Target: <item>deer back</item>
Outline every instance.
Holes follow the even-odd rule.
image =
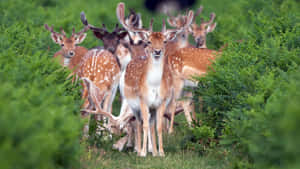
[[[104,50],[99,50],[95,49],[90,51],[89,51],[85,56],[82,61],[79,68],[79,72],[78,72],[81,77],[85,77],[89,79],[102,91],[108,90],[111,88],[112,84],[118,80],[118,75],[120,71],[120,69],[117,61],[115,57],[108,51]]]
[[[202,75],[206,73],[207,72],[207,68],[211,65],[216,58],[218,52],[213,50],[208,49],[192,48],[183,48],[179,50],[178,50],[173,54],[168,57],[168,60],[172,70],[178,75],[182,76],[183,78],[188,79],[192,77],[190,76],[197,75]]]

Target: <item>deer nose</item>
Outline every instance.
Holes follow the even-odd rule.
[[[157,55],[161,55],[161,50],[154,50],[154,54]]]
[[[75,52],[74,51],[70,51],[69,54],[69,56],[74,56],[75,54]]]
[[[108,47],[108,49],[106,49],[112,53],[114,53],[115,52],[115,48],[113,47]]]
[[[203,38],[199,37],[201,38],[198,38],[196,39],[197,47],[198,48],[202,46],[203,44],[204,46],[204,42]]]

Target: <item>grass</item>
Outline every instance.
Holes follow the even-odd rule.
[[[186,121],[183,114],[179,114],[175,119],[179,124],[175,127],[175,131],[172,135],[164,134],[164,145],[165,157],[153,157],[151,153],[147,153],[147,157],[138,157],[136,151],[134,153],[132,149],[128,149],[122,152],[117,151],[112,149],[112,145],[117,139],[115,136],[112,141],[107,141],[97,146],[89,146],[85,143],[81,144],[84,151],[81,157],[81,168],[88,169],[104,168],[123,169],[168,169],[208,169],[231,168],[231,163],[230,162],[233,157],[232,153],[228,153],[228,150],[221,148],[216,148],[211,150],[204,154],[200,154],[200,153],[194,150],[187,150],[182,147],[185,136],[186,128]],[[117,106],[116,101],[113,105]]]

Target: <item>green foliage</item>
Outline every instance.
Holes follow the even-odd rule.
[[[79,121],[80,97],[80,88],[78,84],[72,85],[70,79],[66,80],[70,72],[62,69],[60,65],[50,58],[54,51],[47,51],[47,40],[51,45],[49,35],[44,32],[42,25],[36,26],[43,23],[38,20],[43,18],[43,13],[40,18],[35,12],[42,13],[41,7],[35,8],[35,1],[31,4],[27,2],[17,1],[13,4],[9,1],[1,1],[1,13],[6,17],[1,17],[1,25],[0,30],[1,36],[0,41],[1,45],[0,52],[0,111],[0,158],[1,168],[5,169],[20,168],[77,168],[79,163],[80,146],[79,145],[80,132],[82,127]],[[25,21],[22,17],[28,17]],[[19,12],[15,12],[18,8]]]
[[[281,100],[273,103],[274,97],[278,96],[277,92],[286,84],[291,83],[295,77],[288,74],[297,71],[300,63],[299,52],[299,39],[300,35],[299,26],[299,4],[293,1],[286,1],[282,2],[274,2],[266,8],[249,8],[247,16],[251,25],[248,30],[248,34],[241,43],[233,42],[229,44],[222,54],[206,77],[198,78],[199,82],[199,87],[194,92],[196,98],[203,97],[204,112],[200,113],[199,118],[203,126],[208,126],[215,130],[214,136],[224,145],[234,145],[259,166],[262,165],[266,168],[271,167],[279,167],[287,168],[293,165],[298,155],[296,150],[287,153],[286,146],[288,145],[296,149],[298,146],[297,142],[291,141],[298,137],[294,133],[287,136],[290,140],[283,140],[278,136],[290,130],[287,126],[280,128],[280,133],[277,125],[281,123],[289,123],[288,120],[292,121],[298,117],[292,107],[288,109],[288,105]],[[291,119],[283,119],[290,110]],[[243,166],[241,162],[237,162],[237,166]],[[291,85],[290,90],[295,90]],[[285,95],[288,90],[284,90]],[[278,111],[274,111],[277,107]]]
[[[203,101],[204,111],[197,115],[202,125],[196,124],[195,128],[188,129],[181,127],[176,130],[183,131],[184,138],[177,138],[172,141],[165,139],[166,152],[174,151],[175,153],[167,156],[166,161],[150,158],[142,160],[148,168],[162,168],[163,164],[167,164],[165,168],[185,167],[190,168],[197,166],[204,168],[226,168],[224,165],[215,166],[204,162],[214,163],[224,159],[233,163],[231,168],[252,168],[253,164],[258,168],[296,168],[300,166],[296,159],[299,154],[298,149],[299,139],[297,133],[299,115],[297,102],[299,98],[299,73],[298,69],[300,61],[299,52],[300,37],[299,2],[292,0],[283,1],[279,0],[223,0],[197,1],[192,9],[198,8],[200,4],[204,6],[203,17],[208,19],[209,13],[216,12],[217,29],[207,37],[208,47],[212,49],[218,49],[225,44],[229,44],[207,76],[199,79],[199,86],[194,92],[196,101],[200,95]],[[0,110],[0,158],[1,168],[78,168],[79,142],[81,127],[78,116],[81,103],[80,98],[80,88],[78,84],[72,85],[66,78],[69,74],[50,58],[60,47],[52,42],[48,31],[44,29],[43,24],[53,25],[57,32],[61,26],[70,36],[73,25],[78,30],[83,28],[79,15],[81,11],[85,12],[90,23],[98,27],[104,22],[110,31],[118,21],[115,14],[115,9],[119,0],[106,1],[90,0],[83,2],[79,0],[66,1],[50,0],[12,0],[8,1],[0,1],[0,45]],[[127,8],[131,7],[142,13],[143,23],[147,27],[151,18],[155,17],[154,30],[160,30],[164,15],[151,13],[143,7],[143,1],[125,1]],[[235,148],[230,153],[238,152],[237,158],[228,160],[226,155],[217,156],[214,162],[210,155],[199,160],[195,153],[189,150],[196,150],[202,154],[214,151],[218,143]],[[122,159],[129,168],[135,168],[128,161],[135,164],[137,160],[126,153],[117,158],[119,154],[112,152],[103,158],[110,165]],[[89,48],[102,44],[89,31],[87,38],[81,45]],[[101,142],[96,137],[90,142],[98,144],[102,147],[113,143]],[[182,141],[183,152],[178,153],[177,144]],[[118,111],[119,105],[114,103],[114,115]],[[152,167],[153,160],[158,160],[157,166]],[[192,159],[185,154],[191,153]],[[242,39],[241,43],[235,42]],[[174,166],[173,161],[178,162]]]

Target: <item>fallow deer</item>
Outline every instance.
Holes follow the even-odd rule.
[[[192,25],[190,30],[195,38],[197,43],[197,48],[206,48],[206,35],[208,32],[212,32],[216,25],[216,23],[212,24],[212,22],[214,18],[214,14],[212,14],[211,19],[209,22],[203,22],[203,18],[201,19],[202,21],[201,25],[198,27],[196,24],[195,20],[198,15],[202,12],[203,8],[201,5],[197,10],[194,16]],[[191,125],[193,119],[195,120],[196,117],[194,109],[194,106],[192,102],[189,98],[193,97],[191,92],[186,92],[184,96],[188,98],[183,100],[178,102],[177,104],[181,105],[183,107],[184,113],[189,125]],[[193,81],[191,84],[190,82],[191,76],[185,76],[185,81],[180,83],[180,82],[177,83],[178,80],[176,76],[175,77],[176,84],[174,84],[176,93],[175,96],[176,99],[179,99],[181,95],[182,87],[185,86],[190,86],[190,85],[194,86]],[[169,14],[170,19],[168,20],[170,21],[172,26],[180,26],[181,23],[186,19],[186,15],[180,15],[176,18],[172,18]],[[173,131],[174,112],[171,112],[171,125],[169,128],[169,133],[172,133]],[[197,63],[201,65],[206,64],[208,63],[206,62],[202,62],[204,63],[198,62],[194,62]],[[175,55],[176,50],[175,52],[174,52],[170,54],[172,60],[173,56],[171,55]],[[193,118],[191,117],[190,112],[194,113],[193,114]],[[181,58],[176,58],[179,59],[183,59]],[[199,74],[194,74],[197,75],[201,75]],[[190,49],[193,51],[195,50]]]
[[[189,44],[189,36],[190,32],[189,31],[189,27],[186,29],[181,33],[177,36],[176,40],[169,42],[166,47],[166,56],[172,55],[174,53],[178,50],[182,48],[189,47],[194,47],[193,45]],[[173,16],[168,13],[167,12],[168,17],[167,22],[168,20],[169,25],[178,29],[179,29],[184,26],[187,21],[187,15],[182,15],[180,14],[176,17]],[[188,100],[178,100],[181,95],[179,95],[178,98],[174,98],[176,101],[176,107],[182,107],[185,114],[185,116],[189,124],[190,125],[191,125],[192,119],[190,115],[190,113],[192,109],[191,102]],[[169,127],[169,133],[173,132],[172,131],[172,128]],[[196,16],[199,12],[203,9],[199,9],[196,14]],[[171,113],[171,118],[172,116],[173,112],[168,112]],[[175,80],[174,83],[177,83]],[[166,125],[166,129],[168,128]],[[168,124],[167,121],[166,124]]]
[[[203,7],[201,5],[199,9],[198,7],[198,11],[194,17],[193,23],[191,24],[190,31],[192,34],[196,43],[196,47],[199,48],[207,48],[206,43],[206,37],[209,32],[213,32],[216,26],[216,22],[213,23],[213,21],[215,18],[215,13],[212,13],[211,12],[209,21],[205,22],[203,18],[201,18],[201,24],[199,25],[198,26],[196,22],[196,18],[202,11]]]
[[[90,29],[97,38],[103,41],[103,48],[102,47],[96,47],[99,49],[105,49],[109,51],[113,54],[115,54],[115,51],[120,42],[120,40],[124,39],[124,38],[127,34],[127,33],[123,28],[119,28],[118,24],[117,23],[114,29],[111,33],[109,32],[108,31],[105,25],[106,24],[102,24],[102,28],[99,28],[92,25],[88,23],[87,19],[84,12],[81,12],[81,19],[82,23]]]
[[[88,51],[85,47],[77,46],[78,44],[82,43],[86,36],[86,33],[85,33],[88,29],[88,27],[86,27],[77,33],[75,33],[75,28],[73,28],[73,30],[72,34],[70,38],[67,38],[66,35],[65,31],[61,28],[61,33],[55,32],[54,33],[53,27],[54,26],[50,27],[46,24],[44,25],[47,30],[51,32],[51,37],[53,41],[61,46],[61,50],[55,53],[53,57],[56,58],[58,57],[61,65],[67,67],[75,72],[77,71],[79,63],[83,57]]]
[[[157,155],[156,139],[155,132],[155,120],[159,141],[159,155],[164,156],[162,133],[162,119],[165,111],[171,101],[173,92],[172,83],[172,75],[168,65],[168,59],[164,56],[165,50],[165,44],[169,41],[174,39],[177,33],[181,33],[182,29],[166,30],[165,23],[161,32],[152,32],[152,21],[148,30],[130,27],[125,23],[124,11],[125,7],[124,3],[119,3],[117,9],[117,16],[120,22],[127,31],[132,32],[140,33],[148,45],[145,50],[147,56],[144,58],[138,58],[129,62],[126,69],[126,73],[121,77],[120,86],[121,92],[130,107],[133,111],[137,120],[137,140],[138,156],[146,156],[147,150],[146,151],[149,125],[149,119],[150,121],[151,136],[153,147],[153,156]],[[192,10],[189,14],[189,18],[186,26],[190,26],[193,16]],[[143,146],[141,150],[141,128],[143,122]]]
[[[88,89],[85,83],[83,85],[84,90],[82,96],[85,101],[83,108],[92,110],[96,108],[96,106],[100,106],[104,111],[111,113],[112,103],[116,93],[119,81],[120,75],[120,69],[119,65],[115,56],[108,51],[103,49],[92,49],[85,55],[80,64],[78,73],[81,78],[86,78],[92,81],[98,88],[103,95],[97,95],[97,99],[99,99],[99,102],[95,102],[89,99],[88,98]],[[88,130],[87,124],[85,127],[85,134]]]
[[[168,57],[168,58],[171,68],[173,75],[174,81],[176,81],[176,83],[174,83],[174,97],[177,98],[179,97],[182,91],[183,86],[187,86],[194,87],[198,84],[193,80],[193,76],[204,76],[206,73],[208,68],[213,62],[216,58],[216,56],[220,53],[216,51],[204,48],[183,48],[178,50],[173,54]],[[172,116],[171,114],[171,125],[169,129],[170,134],[173,130],[173,126],[175,109],[174,107],[172,111],[171,109]],[[187,119],[190,123],[192,119]]]

